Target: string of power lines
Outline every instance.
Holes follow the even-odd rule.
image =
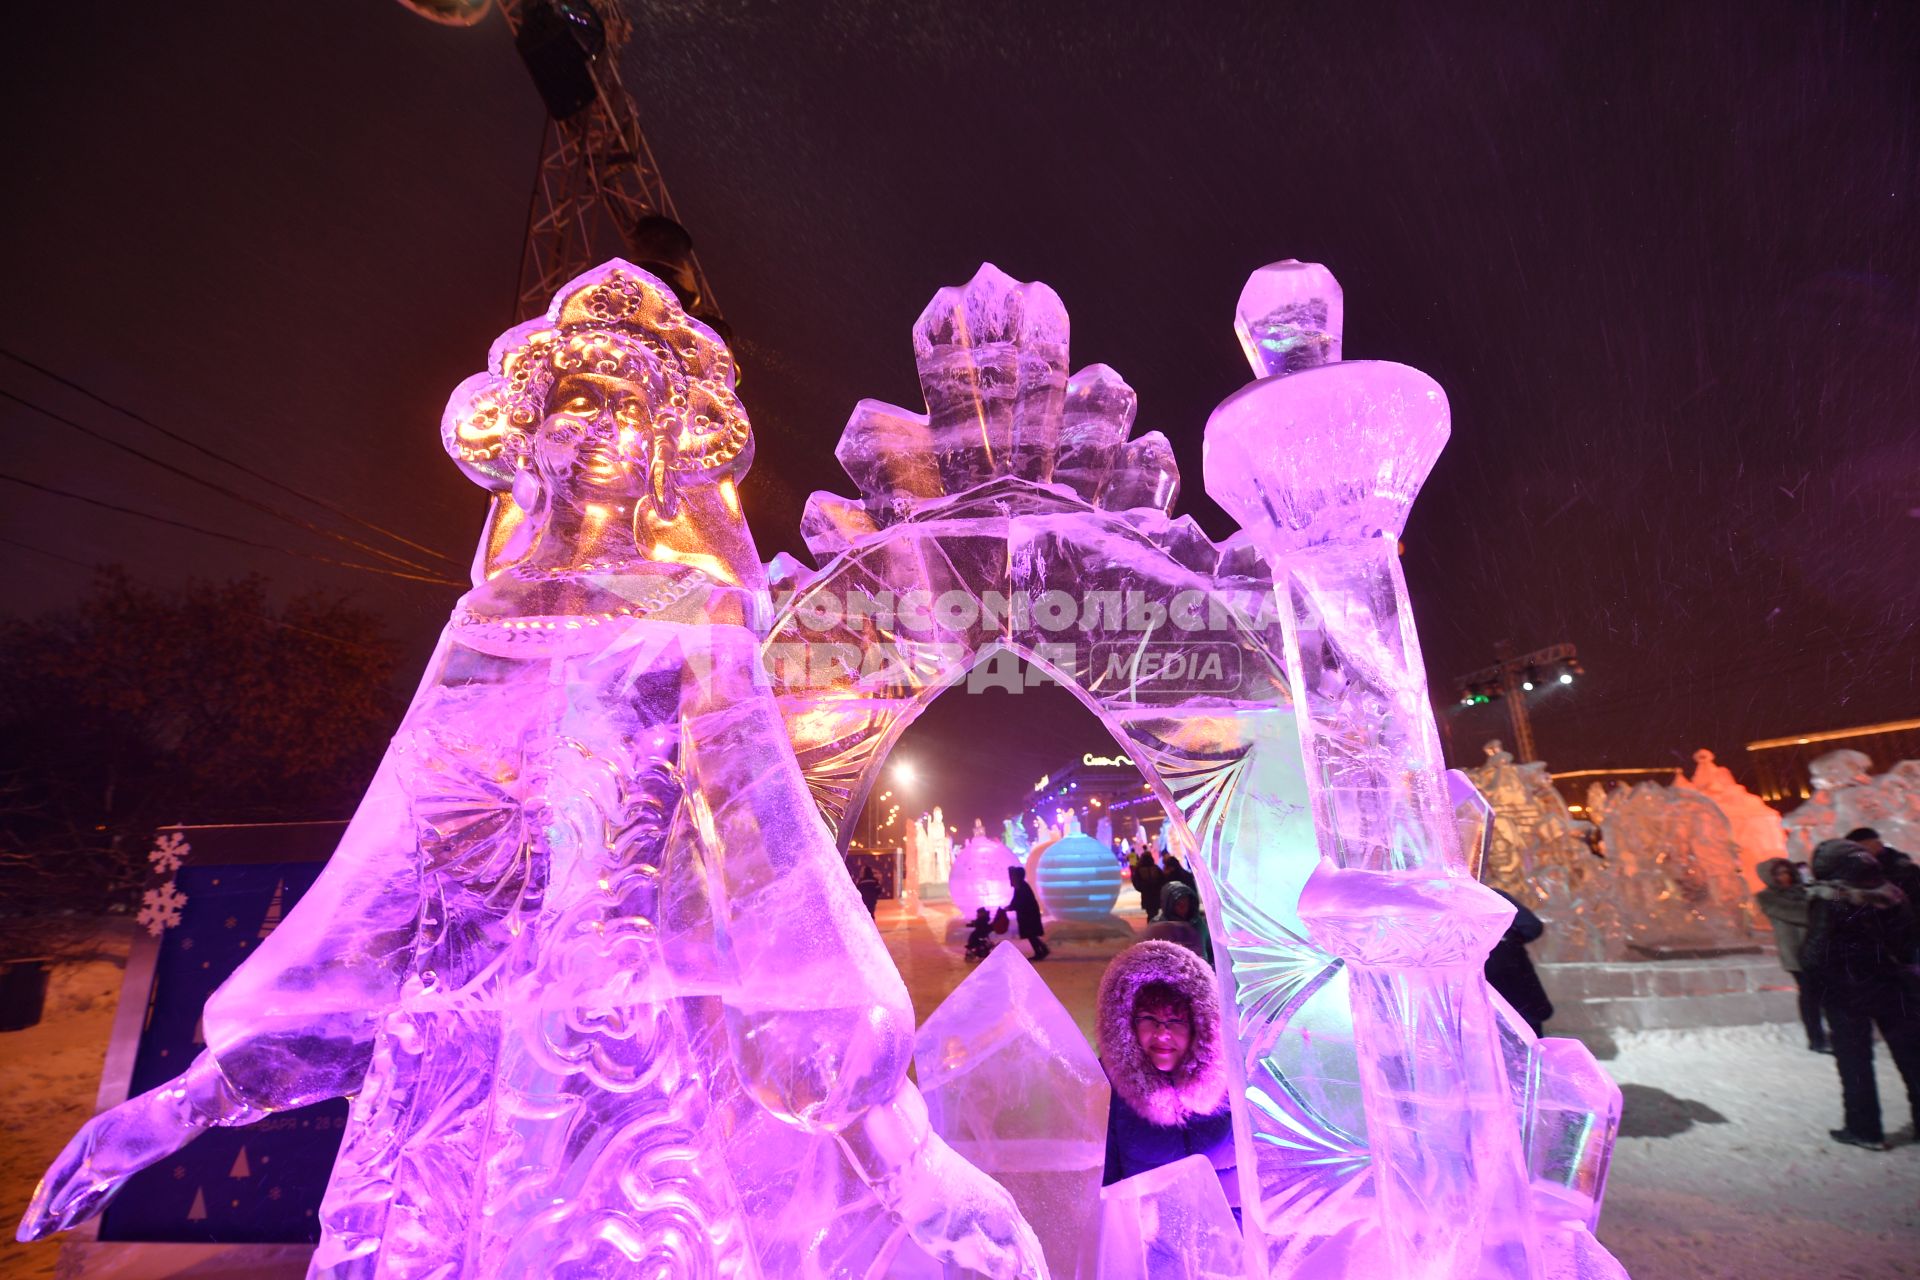
[[[234,487],[194,468],[159,456],[99,428],[58,411],[29,396],[0,387],[0,398],[45,419],[250,509],[325,540],[353,549],[372,560],[341,558],[292,545],[249,538],[165,513],[124,505],[99,496],[1,471],[0,480],[21,488],[238,545],[368,573],[435,586],[466,587],[462,560],[424,545],[328,499],[296,487],[157,422],[24,355],[0,347],[0,356],[211,462],[217,463],[272,491],[318,508],[357,530],[350,532],[310,519],[280,503]],[[62,560],[69,557],[10,538],[8,543]]]

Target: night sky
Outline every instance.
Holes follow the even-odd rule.
[[[1248,379],[1229,322],[1245,274],[1280,257],[1324,261],[1345,284],[1347,356],[1408,362],[1440,380],[1454,407],[1454,439],[1413,511],[1404,559],[1438,703],[1500,642],[1577,644],[1591,677],[1536,707],[1539,751],[1556,768],[1680,763],[1706,745],[1740,772],[1745,740],[1920,713],[1920,219],[1920,6],[1821,3],[1236,5],[970,3],[918,8],[845,0],[818,5],[640,4],[623,73],[740,350],[759,455],[744,495],[763,557],[792,550],[809,490],[852,491],[831,455],[846,414],[863,395],[918,406],[908,329],[933,289],[965,280],[981,260],[1056,287],[1072,315],[1074,364],[1109,363],[1140,393],[1140,426],[1170,436],[1187,482],[1181,504],[1216,538],[1233,528],[1200,490],[1200,431],[1212,406]],[[183,2],[158,6],[35,5],[11,14],[0,70],[6,173],[0,180],[0,349],[38,362],[230,459],[437,550],[428,576],[463,578],[485,503],[441,453],[435,425],[446,396],[508,323],[543,110],[500,22],[440,29],[389,0],[294,5]],[[285,589],[347,591],[381,615],[417,670],[459,589],[343,568],[119,514],[0,481],[0,561],[15,614],[71,604],[98,562],[157,584],[259,571]],[[1040,772],[1104,744],[1096,724],[1058,695],[944,697],[904,742],[958,822],[1014,804]],[[1,473],[308,555],[369,559],[0,398]],[[354,528],[0,358],[0,389],[317,524]],[[1442,714],[1457,763],[1506,726],[1499,706]]]

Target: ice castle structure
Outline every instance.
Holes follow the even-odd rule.
[[[727,348],[647,273],[615,260],[566,285],[546,316],[509,331],[449,404],[442,434],[458,465],[494,496],[475,573],[356,818],[319,883],[206,1006],[207,1051],[175,1081],[91,1120],[43,1179],[20,1230],[37,1237],[94,1212],[128,1176],[214,1125],[240,1124],[333,1095],[355,1098],[311,1274],[322,1277],[880,1277],[921,1272],[1041,1277],[1049,1257],[1017,1197],[942,1137],[906,1067],[916,1048],[911,1006],[837,854],[901,731],[946,688],[1002,649],[1036,661],[1081,698],[1140,769],[1201,884],[1227,1022],[1242,1218],[1237,1248],[1215,1213],[1167,1185],[1107,1194],[1101,1216],[1134,1214],[1100,1264],[1117,1267],[1205,1227],[1181,1274],[1445,1280],[1599,1280],[1623,1273],[1594,1239],[1620,1094],[1577,1041],[1533,1039],[1479,977],[1512,908],[1475,879],[1459,830],[1488,828],[1445,778],[1395,541],[1451,426],[1440,386],[1405,365],[1342,360],[1342,291],[1324,267],[1284,261],[1252,275],[1235,318],[1256,379],[1219,405],[1206,428],[1206,489],[1244,528],[1219,545],[1174,510],[1182,480],[1165,436],[1134,431],[1135,393],[1106,365],[1070,370],[1068,313],[1052,290],[988,267],[932,299],[912,331],[926,411],[860,401],[835,451],[858,495],[814,494],[802,521],[815,566],[758,560],[739,502],[753,441]],[[1009,1065],[958,1030],[925,1038],[946,1131],[992,1135],[1002,1116],[1047,1117]],[[1085,1143],[1090,1110],[1075,1105],[1032,1147],[968,1146],[981,1160],[1047,1163],[1046,1142]],[[922,884],[945,885],[952,851],[928,847],[915,869]],[[1087,1071],[1070,1050],[1049,1060],[1063,1074]],[[1068,1040],[1036,1025],[1028,1043]]]

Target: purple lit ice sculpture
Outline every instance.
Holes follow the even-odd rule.
[[[1205,467],[1208,492],[1236,518],[1270,557],[1322,862],[1300,895],[1299,914],[1317,944],[1340,958],[1349,969],[1355,1041],[1376,1185],[1377,1237],[1351,1243],[1347,1273],[1453,1280],[1538,1277],[1544,1257],[1532,1207],[1520,1109],[1503,1062],[1500,1026],[1480,969],[1513,914],[1511,906],[1467,875],[1397,549],[1407,511],[1449,436],[1449,407],[1439,385],[1417,370],[1387,362],[1340,362],[1341,291],[1323,267],[1288,261],[1254,273],[1240,299],[1235,325],[1259,379],[1221,404],[1207,426]],[[1586,1274],[1602,1275],[1610,1261],[1596,1245],[1580,1251]]]
[[[942,1261],[1006,1277],[1043,1275],[1039,1246],[1008,1195],[935,1136],[907,1070],[915,1032],[908,994],[859,903],[801,772],[761,669],[751,619],[767,617],[766,584],[736,494],[753,449],[728,350],[652,276],[616,259],[567,284],[546,316],[503,334],[488,367],[457,390],[444,421],[445,442],[464,471],[495,494],[495,523],[408,714],[338,850],[311,891],[205,1006],[206,1050],[179,1078],[92,1119],[49,1168],[19,1229],[33,1239],[94,1214],[128,1177],[215,1125],[237,1125],[333,1096],[354,1096],[351,1119],[325,1196],[313,1277],[878,1276],[908,1234]]]

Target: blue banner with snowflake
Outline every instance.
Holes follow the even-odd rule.
[[[200,1014],[208,995],[259,945],[314,882],[324,865],[311,851],[331,848],[343,824],[297,824],[322,830],[289,831],[283,827],[189,828],[161,835],[155,846],[154,871],[164,882],[147,894],[143,920],[159,939],[148,1010],[134,1062],[128,1096],[149,1090],[178,1074],[205,1047]],[[100,1238],[108,1241],[298,1243],[318,1240],[318,1208],[346,1122],[347,1102],[336,1100],[277,1115],[243,1128],[210,1130],[174,1155],[135,1175],[105,1210]],[[263,856],[304,854],[303,861],[252,860]]]

